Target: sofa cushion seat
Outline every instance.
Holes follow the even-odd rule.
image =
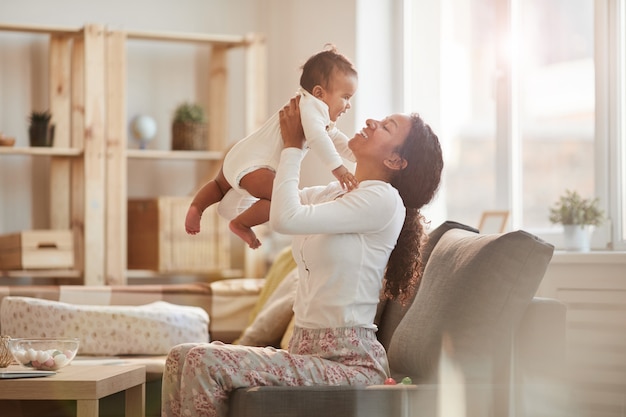
[[[289,416],[308,417],[331,416],[354,417],[409,416],[437,416],[436,386],[396,385],[373,385],[371,386],[341,386],[257,387],[237,390],[231,395],[229,415],[233,417],[285,417]]]

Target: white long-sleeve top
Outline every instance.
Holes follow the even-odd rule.
[[[298,189],[299,173],[303,151],[297,148],[286,148],[282,152],[274,184],[270,216],[270,226],[279,233],[293,235],[292,252],[297,263],[300,276],[294,305],[295,325],[305,328],[321,328],[356,327],[375,328],[374,320],[385,268],[391,252],[395,245],[405,218],[405,209],[397,190],[384,181],[362,181],[356,189],[346,193],[336,181],[328,185]]]

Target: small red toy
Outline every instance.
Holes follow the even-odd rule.
[[[395,380],[393,378],[390,377],[388,378],[384,381],[385,386],[386,385],[395,385],[397,384]]]

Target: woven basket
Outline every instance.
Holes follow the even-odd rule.
[[[9,348],[9,344],[10,336],[1,336],[0,341],[0,368],[5,368],[9,366],[14,360]]]
[[[172,150],[208,150],[208,123],[186,122],[174,122],[172,125]]]

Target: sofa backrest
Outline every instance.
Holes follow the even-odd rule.
[[[378,339],[386,349],[388,349],[393,335],[398,325],[413,302],[416,292],[409,299],[403,302],[388,300],[381,300],[378,308],[377,321],[379,328],[377,335]],[[446,221],[429,233],[428,238],[422,248],[422,261],[425,266],[427,264],[432,252],[442,236],[449,230],[454,229],[461,229],[476,233],[478,234],[479,230],[467,225],[454,221]]]
[[[511,335],[534,296],[553,254],[553,246],[522,230],[501,234],[484,235],[460,228],[451,228],[443,233],[437,241],[426,265],[421,284],[413,302],[409,307],[394,331],[388,349],[389,362],[394,374],[411,376],[415,382],[435,382],[444,336],[454,360],[462,369],[466,380],[483,382],[492,375],[492,361],[497,351],[510,343]]]

